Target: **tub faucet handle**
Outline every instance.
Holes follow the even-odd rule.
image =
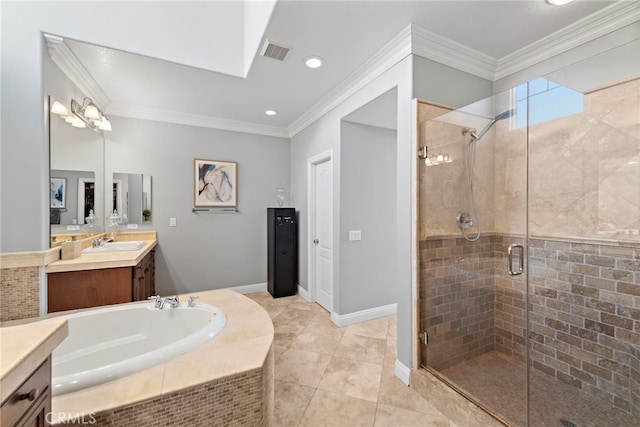
[[[188,307],[190,307],[192,308],[196,306],[195,300],[199,299],[199,296],[190,296],[188,302]]]
[[[162,304],[162,300],[160,296],[156,294],[156,295],[149,296],[147,299],[150,300],[155,300],[155,308],[160,308]]]

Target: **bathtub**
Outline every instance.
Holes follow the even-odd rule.
[[[56,317],[66,319],[68,324],[69,335],[52,354],[52,396],[64,394],[94,386],[123,377],[161,363],[194,349],[212,338],[224,328],[227,319],[225,313],[217,307],[206,304],[198,304],[194,307],[187,307],[186,303],[181,303],[179,307],[160,309],[155,308],[153,303],[131,303],[90,310]]]

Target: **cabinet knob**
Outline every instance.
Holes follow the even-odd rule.
[[[26,400],[33,401],[38,397],[39,393],[38,389],[37,388],[33,388],[27,393],[25,393],[21,395],[20,400]]]

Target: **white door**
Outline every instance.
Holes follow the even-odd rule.
[[[315,165],[314,215],[315,221],[315,236],[312,243],[315,248],[314,261],[316,300],[319,304],[330,312],[332,311],[333,277],[333,196],[332,173],[332,163],[330,159]]]

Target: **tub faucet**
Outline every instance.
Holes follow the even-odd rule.
[[[162,300],[160,296],[156,294],[147,298],[149,300],[155,300],[155,308],[162,308]]]
[[[163,300],[159,308],[164,310],[165,305],[168,304],[171,308],[175,308],[179,306],[180,304],[179,297],[177,296],[171,296],[173,297],[168,297]]]

